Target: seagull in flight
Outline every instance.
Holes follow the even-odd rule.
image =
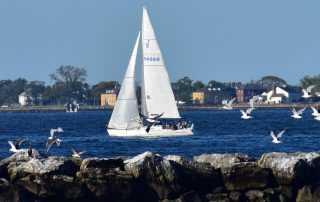
[[[312,85],[306,88],[307,89],[302,89],[303,94],[302,97],[305,98],[311,98],[312,97],[311,93],[312,89],[316,86],[314,85]]]
[[[270,134],[273,139],[273,141],[272,142],[277,144],[282,142],[280,140],[283,134],[286,130],[285,128],[284,130],[283,130],[279,133],[278,134],[276,137],[274,133],[272,130]]]
[[[312,115],[316,117],[320,115],[319,112],[315,107],[311,106],[311,108],[313,111]]]
[[[52,137],[54,138],[48,138],[46,145],[46,153],[47,155],[53,143],[56,143],[59,148],[60,146],[60,144],[62,140],[58,138]]]
[[[163,111],[163,113],[152,118],[149,118],[140,113],[139,112],[140,117],[146,118],[144,119],[147,121],[148,125],[146,129],[146,131],[148,134],[151,128],[164,113]]]
[[[244,110],[240,110],[240,111],[242,114],[241,118],[244,119],[249,119],[254,117],[250,116],[250,114],[255,108],[254,109],[253,105],[255,101],[250,101],[249,104],[250,104],[250,108],[248,108],[245,112]]]
[[[239,111],[242,113],[242,114],[241,118],[244,119],[249,119],[254,117],[250,116],[250,113],[256,108],[248,108],[246,111],[242,110]]]
[[[295,108],[294,107],[292,111],[293,115],[291,117],[298,119],[301,119],[303,117],[301,116],[304,111],[306,108],[305,106],[304,108],[303,108],[298,111],[297,112]]]
[[[73,149],[75,148],[71,148],[72,153],[73,153],[72,157],[79,158],[80,158],[82,154],[84,154],[86,151],[77,152]]]
[[[232,105],[236,98],[234,98],[232,99],[228,101],[229,100],[224,100],[222,101],[223,107],[221,108],[228,110],[232,110],[233,109]]]
[[[23,151],[22,149],[17,149],[15,145],[14,145],[12,141],[8,141],[8,142],[11,147],[9,150],[10,151],[15,153]]]
[[[314,118],[319,121],[320,121],[320,113],[319,115]]]
[[[25,142],[23,141],[28,140],[28,137],[22,137],[14,142],[16,143],[14,144],[16,149],[19,149],[21,144],[23,143],[21,142]]]
[[[64,132],[62,128],[60,127],[56,128],[58,129],[51,129],[50,131],[50,135],[49,139],[53,139],[54,138],[54,134],[57,132],[61,133],[62,132],[63,133]]]

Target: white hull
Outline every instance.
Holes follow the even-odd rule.
[[[146,131],[146,127],[141,127],[143,128],[126,130],[124,129],[107,129],[109,136],[124,137],[144,137],[148,138],[165,137],[171,137],[184,136],[188,136],[193,135],[193,132],[191,128],[180,129],[176,130],[166,129],[162,129],[162,127],[152,127],[149,132],[148,134]]]

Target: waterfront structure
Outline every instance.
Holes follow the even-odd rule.
[[[192,92],[192,98],[193,104],[204,104],[205,98],[205,92],[203,91],[194,91],[196,92]]]
[[[101,106],[106,107],[104,106],[110,107],[114,107],[116,103],[118,92],[118,90],[114,89],[110,90],[106,90],[106,92],[101,94]]]
[[[237,102],[240,103],[249,102],[249,101],[253,96],[257,96],[262,94],[266,89],[261,86],[251,85],[241,85],[236,87],[236,94]]]
[[[270,91],[266,93],[266,103],[271,104],[290,103],[294,102],[298,102],[301,98],[301,90],[298,88],[291,86],[284,86],[280,87],[274,87],[273,90]]]
[[[34,104],[41,105],[42,105],[42,96],[40,93],[36,98],[31,95],[31,93],[25,91],[20,94],[19,95],[19,104],[22,106],[31,105],[36,105]]]

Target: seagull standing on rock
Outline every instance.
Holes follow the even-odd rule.
[[[282,143],[280,140],[282,136],[286,129],[285,129],[279,133],[278,134],[276,137],[273,131],[271,131],[271,134],[270,134],[273,139],[273,141],[271,142],[278,144],[278,143]]]
[[[293,115],[291,117],[298,119],[301,119],[303,117],[301,116],[304,111],[306,108],[305,106],[304,108],[303,108],[298,111],[297,112],[295,108],[294,107],[292,111]]]

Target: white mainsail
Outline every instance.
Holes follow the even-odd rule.
[[[115,107],[108,125],[108,128],[123,129],[130,129],[137,128],[141,125],[138,122],[140,118],[138,110],[138,106],[136,94],[135,81],[135,68],[137,51],[140,37],[140,32],[139,32],[127,69],[117,100]]]
[[[142,115],[149,117],[153,117],[162,113],[164,115],[160,118],[180,118],[180,117],[172,90],[168,74],[162,56],[160,49],[158,45],[154,31],[146,9],[144,6],[143,10],[142,29],[142,56],[143,54],[142,62],[143,60],[142,67],[141,99]]]

